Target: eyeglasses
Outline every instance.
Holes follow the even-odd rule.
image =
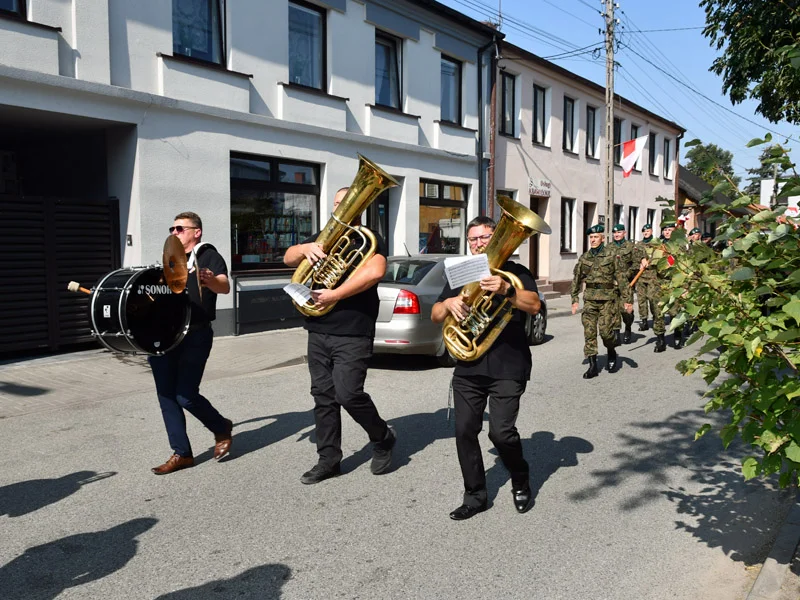
[[[182,233],[184,230],[189,229],[200,229],[197,227],[187,226],[177,225],[179,226],[175,226],[169,227],[169,233],[171,234],[177,231],[178,233]]]
[[[470,244],[474,244],[478,242],[479,240],[485,242],[489,241],[492,236],[492,234],[485,234],[485,235],[474,237],[468,237],[467,240]]]

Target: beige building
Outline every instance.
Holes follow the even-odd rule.
[[[494,189],[499,193],[505,193],[538,213],[552,228],[551,236],[537,236],[520,246],[517,257],[541,280],[546,280],[561,292],[567,292],[576,260],[587,248],[586,228],[599,222],[606,222],[604,194],[605,156],[605,88],[511,44],[501,43],[496,83],[495,168]],[[624,179],[621,167],[615,167],[615,210],[611,222],[626,224],[630,239],[641,239],[641,225],[651,222],[658,236],[663,207],[655,198],[674,199],[677,187],[679,143],[685,131],[681,126],[617,95],[615,106],[615,145],[640,136],[649,136],[644,151],[629,177]],[[622,151],[617,145],[614,159],[618,165]]]

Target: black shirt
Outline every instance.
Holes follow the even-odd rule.
[[[375,324],[379,310],[379,298],[376,284],[366,290],[337,302],[331,311],[324,315],[317,317],[306,316],[304,326],[307,331],[328,334],[348,336],[364,336],[374,338],[375,334]],[[387,252],[385,242],[381,236],[373,232],[376,238],[377,246],[376,255],[387,256]],[[316,241],[319,231],[300,243],[310,243]],[[344,277],[337,283],[336,287],[342,284],[348,277]]]
[[[205,286],[202,290],[202,300],[200,296],[197,268],[209,268],[215,275],[228,274],[226,263],[214,246],[205,243],[196,250],[196,262],[193,269],[189,274],[187,286],[191,307],[191,326],[197,326],[207,324],[214,320],[216,316],[216,308],[217,294]],[[190,257],[190,253],[187,253],[187,261]]]
[[[505,379],[519,381],[526,381],[530,379],[532,360],[525,329],[525,312],[513,308],[511,319],[486,353],[476,361],[457,361],[454,374],[458,376],[486,376],[496,379]],[[516,275],[521,281],[525,290],[538,291],[534,277],[528,269],[517,263],[507,261],[501,269]],[[438,299],[439,302],[459,294],[460,290],[454,290],[447,284]]]

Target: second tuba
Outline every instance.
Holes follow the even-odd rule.
[[[292,282],[302,284],[311,289],[332,289],[366,263],[377,251],[377,243],[374,235],[368,228],[358,225],[352,225],[375,199],[385,190],[398,185],[397,181],[370,160],[359,154],[359,168],[357,174],[348,191],[315,241],[320,245],[327,256],[313,265],[304,257],[292,276]],[[294,303],[297,309],[306,316],[321,316],[328,313],[336,304],[320,309],[315,308],[313,301],[310,300],[303,304]]]
[[[464,302],[469,308],[469,313],[463,321],[459,322],[449,313],[443,324],[443,339],[448,350],[454,358],[464,361],[473,361],[478,359],[490,348],[512,317],[512,307],[510,301],[504,297],[481,289],[479,282],[473,282],[463,287],[460,293]],[[500,270],[502,266],[522,242],[536,233],[550,234],[551,228],[534,212],[508,197],[500,195],[497,201],[503,213],[488,244],[485,249],[492,274],[500,276],[507,280],[517,289],[524,289],[518,277],[512,273]]]

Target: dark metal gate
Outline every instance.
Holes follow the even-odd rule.
[[[88,312],[88,295],[69,293],[65,287],[71,279],[89,288],[105,274],[120,267],[119,205],[117,199],[47,198],[0,195],[0,353],[38,349],[55,350],[61,346],[91,341]]]

